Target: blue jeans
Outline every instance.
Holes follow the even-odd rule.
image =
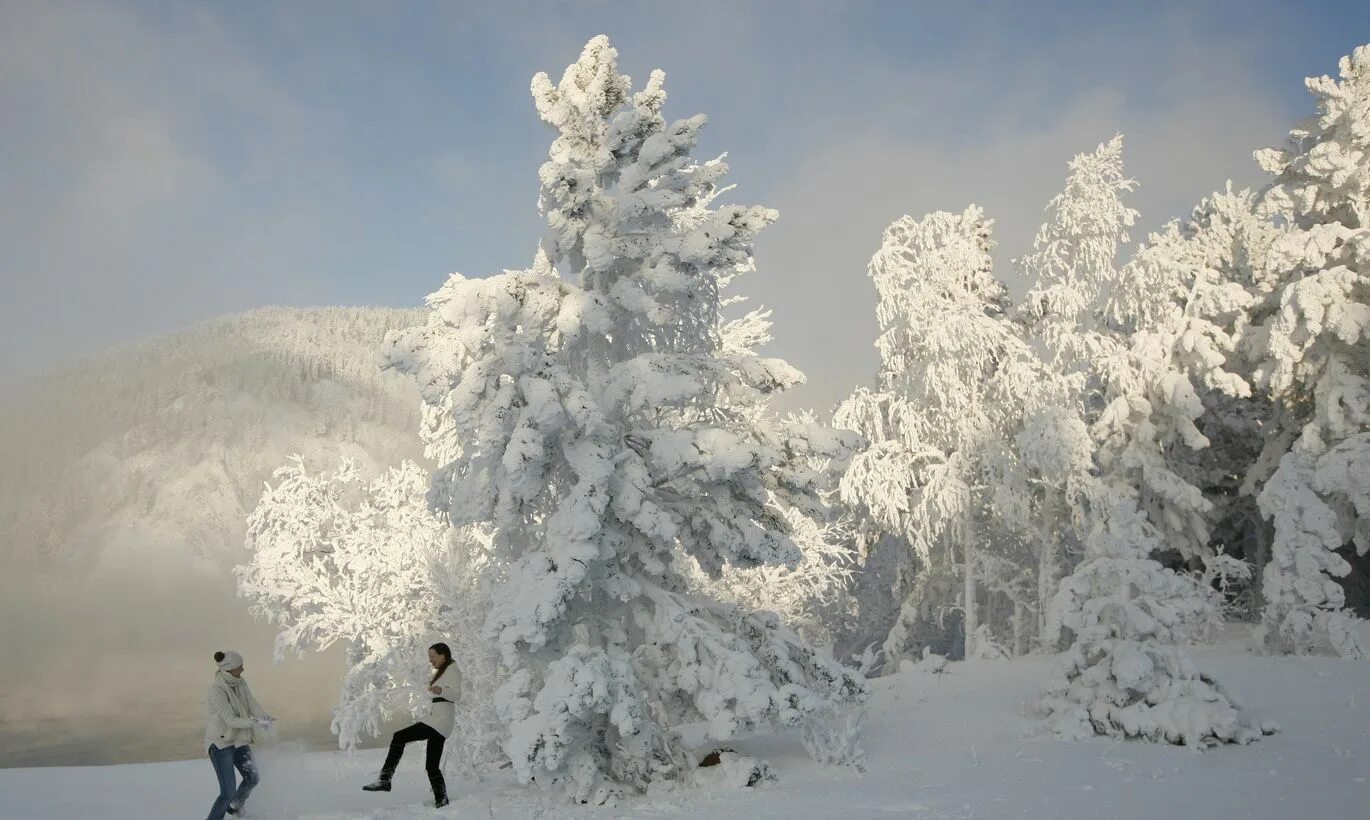
[[[230,803],[234,806],[235,810],[240,809],[246,801],[250,793],[260,780],[249,746],[232,746],[221,749],[212,744],[208,749],[209,757],[219,783],[219,793],[206,820],[223,820]],[[242,775],[242,784],[237,787],[234,771],[235,767]]]

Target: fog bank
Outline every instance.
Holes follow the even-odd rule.
[[[157,565],[108,569],[97,576],[68,581],[7,567],[0,582],[0,646],[5,646],[5,662],[0,665],[0,767],[43,765],[81,765],[189,758],[202,756],[203,698],[216,668],[211,655],[217,649],[236,649],[245,656],[246,676],[259,700],[280,720],[280,742],[299,742],[312,749],[330,746],[329,718],[343,669],[342,650],[272,662],[273,627],[253,620],[229,573],[169,557]]]

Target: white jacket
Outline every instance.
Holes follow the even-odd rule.
[[[265,710],[256,700],[245,680],[240,684],[251,714],[245,718],[236,716],[224,684],[216,679],[209,688],[206,699],[207,726],[205,736],[205,747],[213,745],[221,749],[231,746],[245,746],[262,739],[257,721],[267,717]]]
[[[455,703],[461,697],[461,676],[456,664],[452,662],[431,685],[439,688],[439,694],[429,693],[430,697],[440,697],[453,702],[441,702],[431,703],[431,707],[426,717],[420,721],[428,725],[447,738],[454,729],[455,715]]]

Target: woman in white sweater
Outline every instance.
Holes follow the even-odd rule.
[[[222,651],[213,654],[218,670],[206,698],[207,725],[205,739],[209,757],[219,783],[219,793],[208,815],[208,820],[222,820],[225,814],[237,814],[253,789],[260,781],[250,745],[261,739],[274,721],[256,700],[242,675],[244,664],[240,654],[233,651]],[[236,784],[235,769],[243,776],[241,785]]]
[[[436,807],[446,806],[448,802],[445,782],[440,766],[442,751],[447,737],[454,727],[455,703],[460,694],[460,674],[453,662],[450,648],[444,643],[436,643],[429,648],[428,655],[430,663],[435,670],[426,690],[432,696],[431,709],[426,719],[394,733],[389,749],[378,780],[362,788],[367,791],[390,791],[392,778],[407,743],[422,740],[427,740],[426,769],[433,790]]]

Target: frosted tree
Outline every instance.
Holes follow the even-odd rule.
[[[1067,382],[1046,368],[1035,372],[1023,367],[1015,380],[1022,386],[1019,395],[1032,395],[1032,389],[1046,387],[1045,394],[1056,399],[1026,413],[1014,439],[1014,451],[1021,468],[1018,474],[1005,471],[1006,486],[996,499],[996,509],[1009,520],[1018,521],[1035,554],[1035,630],[1039,650],[1050,653],[1059,652],[1062,627],[1059,610],[1050,606],[1058,590],[1060,568],[1065,546],[1081,545],[1080,532],[1087,518],[1087,494],[1093,489],[1096,446],[1084,421],[1070,402]]]
[[[1223,231],[1171,224],[1120,270],[1114,262],[1137,214],[1121,198],[1135,186],[1123,173],[1121,136],[1072,161],[1065,190],[1049,206],[1050,217],[1021,266],[1028,275],[1038,275],[1021,315],[1066,382],[1070,406],[1086,425],[1095,444],[1094,464],[1109,487],[1130,488],[1139,514],[1156,533],[1159,550],[1173,550],[1193,562],[1209,557],[1211,503],[1195,483],[1187,453],[1211,444],[1197,424],[1206,410],[1200,394],[1217,388],[1239,398],[1250,394],[1245,380],[1223,367],[1234,346],[1234,320],[1251,301],[1243,287],[1212,268],[1210,244],[1220,245]],[[1055,582],[1057,556],[1050,542],[1044,540],[1038,579],[1044,598]],[[1240,210],[1241,201],[1221,200],[1219,209]],[[1053,630],[1043,627],[1044,646],[1054,643]]]
[[[704,594],[723,600],[734,601],[746,608],[774,611],[808,640],[820,645],[831,644],[849,613],[849,587],[858,556],[838,505],[828,504],[818,515],[792,508],[781,508],[801,557],[797,564],[765,564],[753,567],[725,566],[716,578],[697,570],[695,579]],[[754,355],[773,339],[769,310],[752,310],[736,319],[721,323],[721,348],[730,355]],[[837,464],[829,457],[810,457],[806,464],[815,478],[815,488],[826,503],[835,493],[846,459]],[[767,425],[777,421],[771,402],[746,399],[728,410],[748,416],[754,424]],[[806,411],[786,419],[787,423],[809,425],[817,423],[816,414]],[[723,296],[719,306],[724,309],[742,304],[747,298],[739,295]],[[721,291],[733,277],[720,277]]]
[[[1232,400],[1246,400],[1252,393],[1234,349],[1243,318],[1254,299],[1241,279],[1235,277],[1230,258],[1234,243],[1245,242],[1261,229],[1248,195],[1228,193],[1215,195],[1201,204],[1187,223],[1174,222],[1153,236],[1122,271],[1109,304],[1121,331],[1130,335],[1126,367],[1117,368],[1105,391],[1112,399],[1094,427],[1101,444],[1100,465],[1106,470],[1126,472],[1139,491],[1140,507],[1160,533],[1165,546],[1192,560],[1210,558],[1212,502],[1206,497],[1191,466],[1198,460],[1186,454],[1209,447],[1211,442],[1200,428],[1207,393],[1220,393]]]
[[[1370,547],[1367,496],[1370,448],[1370,46],[1362,46],[1340,62],[1340,81],[1326,76],[1306,81],[1319,107],[1317,116],[1293,129],[1286,148],[1257,152],[1258,163],[1275,178],[1262,193],[1265,206],[1282,215],[1284,232],[1270,247],[1272,279],[1267,297],[1254,311],[1247,341],[1256,364],[1255,379],[1276,404],[1276,429],[1264,459],[1278,465],[1258,496],[1261,512],[1275,524],[1271,558],[1264,569],[1266,642],[1275,651],[1303,651],[1324,635],[1342,656],[1362,657],[1352,616],[1344,610],[1344,592],[1334,578],[1347,574],[1350,565],[1336,551],[1349,543],[1363,555]],[[1285,451],[1279,429],[1296,437]]]
[[[1033,250],[1017,261],[1020,271],[1032,284],[1017,313],[1045,349],[1049,364],[1076,379],[1075,392],[1088,417],[1102,410],[1100,379],[1121,354],[1115,335],[1105,326],[1102,308],[1106,294],[1119,278],[1115,259],[1138,215],[1122,198],[1137,187],[1124,173],[1122,155],[1123,138],[1120,134],[1090,153],[1077,154],[1070,162],[1065,189],[1048,203],[1048,218],[1034,239]]]
[[[812,515],[789,507],[780,511],[790,529],[790,536],[802,555],[796,564],[764,564],[753,567],[725,566],[716,578],[697,570],[696,579],[702,593],[721,600],[735,602],[746,609],[773,611],[809,641],[819,645],[830,645],[851,613],[850,585],[858,557],[845,521],[840,519],[839,507],[832,503],[829,512]],[[835,493],[838,476],[830,458],[809,459],[820,495],[826,501]],[[813,413],[804,413],[788,420],[792,423],[815,424]]]
[[[1257,487],[1271,474],[1258,465],[1263,430],[1270,430],[1269,401],[1250,387],[1251,366],[1239,343],[1251,309],[1270,280],[1267,261],[1271,244],[1279,232],[1249,191],[1233,192],[1230,187],[1203,200],[1183,223],[1176,220],[1154,235],[1126,267],[1109,305],[1113,320],[1134,336],[1133,352],[1151,351],[1152,358],[1140,357],[1147,387],[1142,393],[1154,410],[1147,437],[1162,449],[1164,460],[1157,459],[1155,446],[1134,462],[1155,478],[1140,481],[1149,518],[1160,525],[1167,545],[1189,559],[1202,558],[1210,574],[1229,560],[1233,549],[1262,567],[1269,535],[1256,513],[1252,486]],[[1214,545],[1228,553],[1222,558],[1212,553]],[[1156,486],[1174,488],[1172,493],[1154,492]]]
[[[479,627],[490,600],[482,581],[489,571],[488,540],[471,530],[456,534],[429,511],[426,501],[428,473],[409,461],[366,484],[354,462],[346,461],[334,472],[312,474],[298,457],[279,469],[248,520],[247,544],[253,553],[250,562],[237,569],[240,594],[251,601],[253,613],[282,628],[276,639],[277,659],[289,652],[321,651],[339,642],[345,646],[347,667],[331,727],[343,748],[355,748],[364,735],[377,736],[382,722],[398,710],[420,708],[430,700],[422,685],[428,676],[426,647],[439,640],[449,643],[464,675],[454,736],[458,764],[469,771],[491,770],[501,762],[492,703],[498,680],[496,654],[479,639]]]
[[[1074,641],[1060,658],[1039,704],[1055,733],[1074,739],[1100,735],[1136,737],[1195,746],[1255,740],[1263,729],[1250,723],[1216,683],[1200,671],[1179,644],[1194,640],[1213,613],[1211,600],[1192,579],[1165,568],[1147,556],[1160,547],[1154,529],[1136,509],[1132,491],[1099,483],[1090,492],[1091,515],[1084,560],[1064,582],[1053,603],[1054,619],[1073,633]]]
[[[1121,134],[1090,153],[1079,154],[1070,161],[1065,189],[1048,203],[1048,217],[1036,235],[1032,251],[1017,260],[1018,269],[1032,285],[1016,312],[1050,371],[1061,379],[1061,397],[1066,411],[1077,415],[1091,428],[1110,401],[1106,387],[1126,364],[1126,347],[1105,322],[1103,308],[1106,292],[1119,278],[1115,259],[1138,215],[1123,199],[1137,184],[1124,175]],[[1079,545],[1063,544],[1059,536],[1071,533],[1074,512],[1053,489],[1065,490],[1049,476],[1045,476],[1038,572],[1039,600],[1049,601],[1068,562],[1061,548]],[[1047,626],[1045,606],[1038,626],[1042,648],[1054,652],[1059,637]]]
[[[1177,320],[1170,306],[1139,305],[1128,278],[1171,272],[1174,254],[1157,250],[1158,258],[1119,270],[1114,261],[1136,215],[1121,199],[1134,186],[1123,174],[1120,137],[1071,162],[1066,188],[1049,206],[1049,217],[1030,254],[1019,263],[1036,279],[1020,315],[1040,349],[1065,383],[1062,406],[1029,417],[1019,438],[1020,453],[1038,475],[1059,474],[1070,491],[1058,507],[1045,500],[1040,513],[1052,530],[1070,532],[1082,549],[1082,559],[1054,593],[1042,626],[1043,646],[1052,649],[1058,630],[1068,629],[1072,642],[1059,661],[1040,704],[1056,732],[1073,738],[1099,734],[1148,738],[1195,745],[1246,741],[1259,736],[1215,683],[1202,674],[1178,645],[1202,633],[1216,618],[1212,599],[1194,578],[1165,569],[1154,557],[1169,547],[1207,549],[1207,502],[1200,491],[1172,468],[1170,451],[1179,446],[1202,447],[1208,444],[1195,425],[1204,408],[1186,372],[1177,366],[1175,355],[1205,331],[1195,323]],[[1044,539],[1039,562],[1039,590],[1055,588],[1055,549]],[[1156,320],[1128,335],[1115,319],[1118,314]],[[1115,298],[1113,321],[1107,307]]]
[[[1173,221],[1152,235],[1124,269],[1108,299],[1109,318],[1123,331],[1161,335],[1168,343],[1169,359],[1196,383],[1195,390],[1214,390],[1237,396],[1248,396],[1251,388],[1244,378],[1237,344],[1241,322],[1255,301],[1253,291],[1265,278],[1265,255],[1277,232],[1258,208],[1250,191],[1233,192],[1230,187],[1208,197],[1198,204],[1187,219]]]
[[[392,339],[390,364],[417,377],[425,405],[423,434],[435,462],[429,501],[455,524],[489,522],[495,526],[495,551],[510,568],[485,625],[512,674],[496,698],[515,772],[522,781],[565,784],[575,800],[604,802],[620,789],[681,775],[690,765],[675,724],[702,721],[712,738],[725,739],[767,724],[794,725],[865,696],[861,679],[809,645],[773,615],[689,595],[689,575],[696,566],[715,577],[726,567],[799,562],[786,509],[821,513],[811,458],[836,455],[846,444],[842,435],[818,425],[759,420],[738,410],[802,379],[790,365],[721,345],[719,281],[752,267],[752,238],[777,216],[765,208],[713,205],[726,164],[691,159],[704,117],[665,122],[662,72],[634,94],[607,38],[596,37],[556,85],[540,73],[532,83],[538,112],[558,133],[541,172],[540,206],[548,226],[533,268],[470,281],[456,274],[430,300],[428,325]]]
[[[928,576],[946,572],[959,562],[966,655],[973,656],[978,623],[977,545],[981,540],[991,464],[1008,448],[1014,405],[996,401],[990,386],[1006,360],[1030,354],[1006,313],[1007,292],[992,273],[990,222],[975,205],[960,214],[937,212],[919,221],[905,216],[888,227],[868,269],[878,293],[879,350],[881,359],[877,390],[858,389],[837,411],[834,423],[861,433],[871,445],[853,459],[841,482],[842,500],[867,511],[887,531],[907,539]],[[912,586],[884,646],[886,660],[896,658],[905,650],[911,625],[923,614],[928,590],[926,584]]]

